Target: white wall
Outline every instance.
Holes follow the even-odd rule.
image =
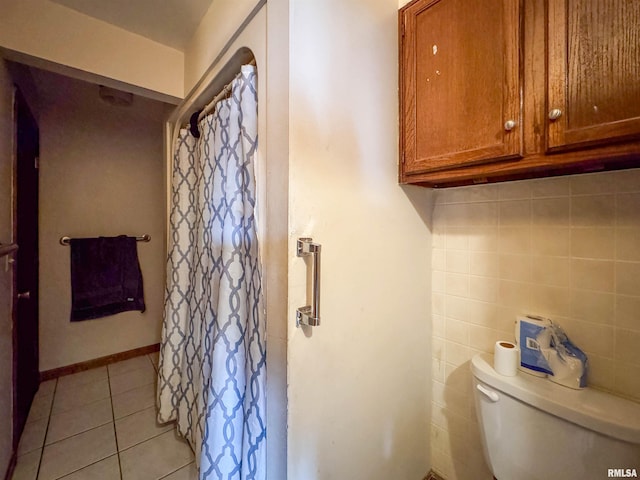
[[[12,332],[12,299],[13,295],[12,270],[6,271],[4,257],[0,261],[0,412],[4,412],[0,417],[0,476],[4,476],[12,451],[12,419],[13,403],[12,398],[13,392],[12,379],[13,357]],[[12,165],[14,154],[13,131],[13,84],[8,72],[4,60],[0,59],[0,243],[12,243],[12,234],[11,211],[13,207],[12,202]]]
[[[422,479],[429,469],[429,458],[430,304],[430,192],[425,189],[398,186],[397,0],[314,1],[290,2],[290,27],[289,284],[288,366],[289,370],[288,479],[366,478],[371,479]],[[295,255],[296,238],[309,235],[322,246],[322,325],[311,330],[295,328],[295,308],[306,304],[306,263]]]
[[[99,99],[97,86],[49,74],[42,79],[40,127],[41,138],[40,189],[40,370],[44,371],[159,342],[163,307],[164,256],[163,127],[164,106],[136,96],[133,107],[126,108],[109,106]],[[87,237],[121,235],[140,235],[151,234],[151,243],[138,243],[139,258],[143,275],[146,312],[126,312],[98,319],[71,323],[69,319],[71,301],[69,263],[70,248],[59,245],[60,236]]]
[[[2,13],[0,17],[0,48],[11,50],[6,54],[17,54],[20,61],[40,63],[44,61],[49,66],[68,67],[64,73],[89,77],[101,77],[107,82],[111,79],[130,86],[135,90],[145,90],[150,94],[155,91],[168,99],[184,98],[184,56],[181,52],[47,0],[31,0],[9,1],[1,0],[0,5]]]

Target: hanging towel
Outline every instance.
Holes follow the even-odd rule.
[[[135,237],[120,236],[116,237],[82,238],[70,239],[72,304],[70,321],[88,320],[133,310],[145,311],[142,276],[137,255],[137,242]]]

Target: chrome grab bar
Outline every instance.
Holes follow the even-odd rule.
[[[312,242],[312,238],[299,238],[297,242],[297,256],[301,257],[309,255],[313,255],[312,286],[312,304],[297,309],[296,316],[296,326],[300,328],[300,325],[320,326],[320,263],[321,245]]]

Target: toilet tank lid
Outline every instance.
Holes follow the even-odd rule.
[[[486,384],[525,403],[576,424],[614,438],[640,445],[640,404],[608,393],[590,388],[575,390],[559,385],[547,379],[520,372],[515,376],[509,377],[498,374],[493,367],[493,355],[485,353],[475,355],[471,362],[472,375]]]

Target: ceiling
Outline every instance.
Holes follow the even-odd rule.
[[[183,52],[204,15],[214,0],[70,0],[49,0],[53,2],[150,39]]]
[[[128,116],[152,121],[165,118],[176,106],[134,94],[133,103],[126,107],[110,105],[101,100],[99,93],[99,86],[85,81],[32,67],[30,71],[37,91],[40,108],[44,109],[61,105],[72,105],[76,109],[91,109],[98,113],[107,109],[115,108],[125,112]]]

